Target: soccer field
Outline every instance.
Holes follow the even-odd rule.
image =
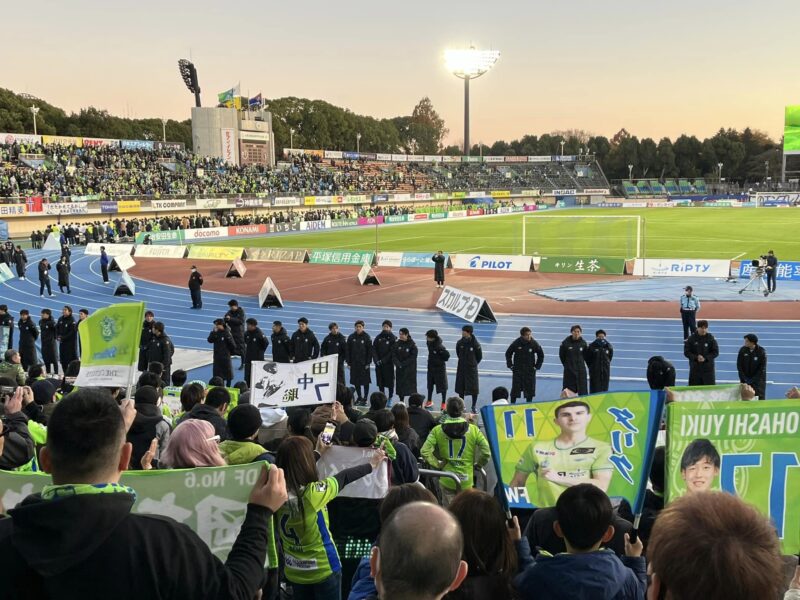
[[[641,216],[640,256],[651,258],[713,258],[726,259],[753,257],[772,248],[780,260],[800,260],[800,210],[768,208],[650,208],[646,209],[576,209],[481,218],[436,221],[408,224],[335,229],[310,233],[272,234],[235,243],[229,239],[202,245],[290,248],[398,251],[419,251],[432,252],[439,249],[452,253],[522,254],[523,217],[526,219],[526,254],[582,256],[588,255],[631,258],[636,255],[637,216]],[[594,217],[631,217],[610,219]]]

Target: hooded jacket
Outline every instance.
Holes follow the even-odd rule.
[[[534,565],[515,578],[514,584],[523,600],[640,600],[644,598],[647,584],[645,561],[643,557],[624,557],[620,560],[610,549],[580,554],[559,554],[555,556],[539,556]]]
[[[251,600],[261,583],[267,548],[267,525],[272,512],[268,509],[250,503],[240,532],[225,564],[212,555],[205,543],[185,525],[165,517],[131,513],[134,497],[125,493],[78,495],[55,500],[42,500],[39,494],[31,495],[8,513],[12,518],[0,520],[0,560],[3,576],[0,599],[57,598],[64,600],[105,597],[112,597],[118,600],[152,598],[232,598]]]
[[[251,441],[241,441],[227,440],[219,443],[219,449],[222,455],[225,459],[228,465],[237,465],[246,464],[260,460],[265,460],[274,464],[274,458],[263,446]]]
[[[127,441],[131,443],[133,447],[131,456],[130,469],[135,470],[141,470],[141,459],[149,447],[151,442],[154,438],[158,440],[157,450],[153,462],[153,467],[158,469],[158,462],[169,441],[170,431],[170,426],[164,418],[161,409],[156,404],[138,403],[135,406],[136,414],[134,420],[127,434]]]
[[[436,426],[428,436],[421,450],[421,454],[427,463],[439,469],[453,472],[460,478],[462,490],[473,487],[474,479],[473,471],[474,465],[482,466],[486,464],[491,456],[488,442],[486,438],[476,425],[469,423],[462,417],[455,417],[445,416],[441,424]],[[450,490],[455,490],[455,483],[447,479],[441,479],[441,486]]]

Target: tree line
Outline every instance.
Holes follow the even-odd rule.
[[[706,177],[712,180],[719,176],[719,163],[723,163],[722,178],[740,183],[762,181],[767,177],[777,178],[780,173],[780,144],[763,132],[747,128],[742,131],[722,129],[706,140],[684,134],[673,140],[665,137],[657,141],[650,138],[639,138],[622,129],[610,139],[581,130],[557,131],[540,135],[527,135],[509,142],[499,140],[490,145],[473,145],[471,154],[514,156],[564,154],[571,155],[591,154],[595,156],[610,180],[632,177],[653,179]],[[463,152],[459,146],[442,144],[449,131],[428,97],[423,97],[407,116],[380,119],[357,114],[324,101],[292,97],[266,100],[266,108],[272,112],[275,149],[289,148],[322,149],[390,153],[459,155]],[[31,99],[0,88],[0,131],[16,133],[33,133],[32,102],[40,108],[37,118],[38,134],[160,140],[162,135],[161,119],[130,119],[113,116],[106,111],[91,107],[70,114],[44,101]],[[169,120],[166,127],[167,140],[183,142],[188,149],[192,146],[191,120]]]

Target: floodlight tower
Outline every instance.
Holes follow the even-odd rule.
[[[193,63],[185,59],[180,59],[178,62],[181,76],[186,86],[195,96],[196,107],[201,107],[200,92],[201,90],[198,81],[197,71]]]
[[[500,57],[500,52],[492,50],[478,50],[472,46],[468,49],[445,50],[445,62],[448,70],[454,75],[464,80],[464,154],[468,156],[470,152],[469,133],[469,84],[471,79],[476,79],[490,70]]]

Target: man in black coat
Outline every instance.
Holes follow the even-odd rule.
[[[28,260],[26,254],[19,244],[15,249],[13,254],[13,258],[16,268],[17,274],[20,280],[25,280],[25,272]]]
[[[35,343],[39,336],[39,331],[32,319],[27,309],[20,310],[20,318],[18,322],[18,326],[20,334],[19,343],[19,349],[22,367],[27,371],[31,365],[38,364]]]
[[[477,402],[479,391],[479,382],[478,365],[482,359],[482,347],[473,334],[474,328],[470,325],[464,325],[462,329],[462,336],[456,345],[456,355],[458,359],[455,386],[456,393],[465,401],[467,396],[471,396],[471,412],[476,412]],[[447,409],[443,403],[442,410]]]
[[[152,332],[155,321],[153,311],[149,310],[145,312],[144,319],[140,336],[139,349],[139,354],[137,367],[139,371],[146,371],[148,363],[147,352],[149,343],[153,336]]]
[[[52,317],[52,313],[50,309],[43,309],[41,312],[41,318],[39,322],[39,327],[41,334],[41,347],[43,364],[45,373],[52,375],[58,375],[58,356],[57,345],[56,322]]]
[[[417,394],[417,365],[418,349],[407,328],[401,328],[399,331],[399,337],[393,346],[392,351],[392,359],[396,372],[397,394],[401,403],[405,403],[406,398],[412,394]]]
[[[293,334],[291,338],[292,354],[294,358],[293,362],[297,363],[317,358],[319,355],[320,345],[313,331],[308,328],[308,320],[305,316],[298,319],[298,328]]]
[[[507,367],[512,371],[512,386],[510,396],[511,404],[515,403],[520,394],[524,395],[527,402],[531,402],[536,392],[536,372],[541,369],[544,359],[544,353],[539,343],[534,339],[530,328],[524,326],[520,331],[520,336],[507,349],[505,355]]]
[[[66,288],[66,293],[71,294],[70,283],[70,275],[71,267],[62,256],[56,267],[58,275],[58,284],[60,292],[64,294],[64,288]]]
[[[767,368],[767,355],[765,349],[758,344],[758,337],[751,333],[744,336],[744,345],[739,351],[737,359],[737,366],[740,382],[748,384],[752,387],[760,400],[764,400],[766,396]]]
[[[449,351],[445,349],[437,330],[433,329],[426,332],[426,342],[428,351],[427,368],[427,401],[424,408],[431,408],[433,404],[432,398],[434,387],[441,396],[441,404],[446,405],[446,395],[448,387],[446,364],[450,357]]]
[[[393,326],[391,320],[384,320],[382,324],[382,331],[373,339],[373,352],[375,365],[376,379],[378,390],[386,394],[387,399],[391,400],[394,393],[395,376],[392,349],[397,339],[392,330]]]
[[[281,321],[274,321],[272,327],[272,332],[271,336],[273,361],[281,363],[291,363],[293,358],[291,341]]]
[[[14,320],[8,311],[8,307],[4,304],[0,304],[0,327],[8,327],[8,342],[7,349],[14,348]]]
[[[77,339],[78,335],[77,326],[70,306],[64,306],[62,310],[62,315],[58,320],[56,324],[56,333],[59,344],[59,357],[63,372],[65,372],[69,363],[79,358],[77,351]]]
[[[431,259],[434,263],[434,279],[437,285],[437,288],[443,288],[445,280],[445,266],[446,258],[440,249]]]
[[[47,288],[48,296],[53,297],[50,279],[50,273],[51,267],[49,262],[46,258],[42,258],[38,264],[38,273],[40,285],[40,297],[44,297],[44,289]]]
[[[165,327],[163,322],[154,322],[152,329],[152,335],[148,344],[146,355],[147,364],[154,362],[158,362],[162,364],[163,370],[161,377],[165,387],[171,383],[171,369],[172,357],[174,353],[174,346],[169,336],[165,334]]]
[[[347,360],[347,339],[339,330],[338,324],[334,322],[329,324],[329,334],[322,340],[320,351],[320,356],[325,356],[338,354],[337,377],[337,384],[341,386],[345,385],[344,367]]]
[[[213,345],[213,377],[221,377],[224,381],[226,387],[230,387],[233,379],[233,369],[231,359],[232,354],[236,351],[236,347],[230,332],[223,319],[216,319],[214,322],[214,328],[209,335],[207,341]]]
[[[684,343],[684,355],[689,360],[690,366],[688,385],[715,385],[715,360],[719,355],[719,347],[713,335],[708,332],[708,320],[699,320],[697,324],[697,331],[691,335]]]
[[[613,357],[613,346],[607,341],[605,331],[601,329],[596,332],[596,338],[587,348],[585,352],[585,361],[589,369],[590,387],[590,394],[599,393],[608,391],[610,382],[610,368]]]
[[[202,309],[202,297],[201,290],[203,283],[203,278],[194,264],[191,268],[191,273],[188,282],[188,288],[189,288],[192,301],[192,309]]]
[[[71,251],[67,245],[62,245],[61,250],[61,251],[59,260],[63,259],[62,258],[66,260],[67,264],[71,264]]]
[[[675,385],[676,376],[676,372],[673,364],[661,356],[656,355],[648,358],[647,375],[647,379],[650,389],[655,390],[662,390],[666,387],[671,387]]]
[[[246,317],[245,312],[238,304],[235,299],[231,299],[228,303],[229,309],[224,316],[224,320],[229,328],[236,347],[236,352],[233,354],[239,356],[243,359],[240,365],[240,371],[244,366],[244,360],[245,346],[244,333]]]
[[[347,360],[350,371],[350,382],[355,388],[357,398],[356,405],[366,405],[371,379],[370,366],[373,354],[372,341],[368,333],[364,329],[366,324],[361,319],[355,322],[355,331],[348,336],[347,343]]]
[[[572,325],[569,336],[562,341],[559,350],[559,357],[563,367],[562,389],[568,389],[579,395],[584,395],[588,394],[585,354],[587,344],[582,337],[582,329],[580,325]]]
[[[249,317],[246,321],[246,331],[244,335],[245,345],[245,353],[243,359],[245,367],[245,381],[250,387],[251,369],[251,363],[254,361],[260,362],[265,360],[265,351],[269,345],[269,341],[264,333],[258,326],[257,320]]]
[[[773,250],[769,250],[766,260],[765,272],[767,279],[767,288],[770,293],[776,292],[776,281],[779,261],[775,255]]]
[[[59,597],[64,599],[109,597],[146,598],[166,597],[251,599],[257,595],[263,579],[271,516],[288,498],[282,469],[264,470],[251,492],[241,528],[224,564],[212,554],[205,542],[187,526],[167,517],[133,512],[134,491],[118,483],[121,475],[130,464],[131,446],[126,443],[126,429],[136,414],[130,402],[124,405],[124,412],[103,388],[84,388],[59,402],[51,417],[46,448],[41,451],[41,460],[56,485],[41,493],[30,495],[9,512],[10,518],[0,520],[0,560],[3,567],[3,598]],[[100,483],[106,493],[74,493],[72,487],[89,487]]]

